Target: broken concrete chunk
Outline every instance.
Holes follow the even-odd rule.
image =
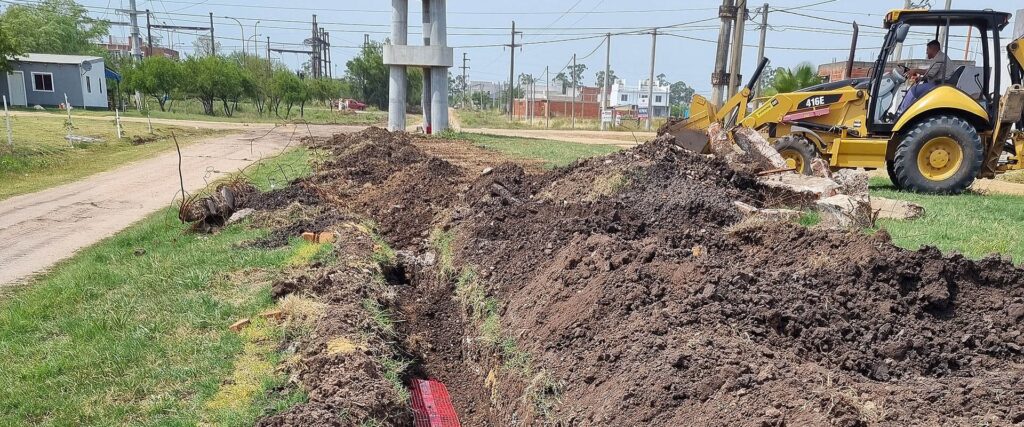
[[[825,198],[833,196],[839,193],[840,185],[831,179],[805,175],[794,173],[782,173],[778,174],[765,176],[758,179],[761,183],[771,187],[784,189],[800,193],[807,192],[814,194],[819,198]]]
[[[747,217],[750,218],[757,217],[758,219],[775,220],[787,221],[799,218],[802,213],[801,211],[789,209],[761,209],[740,201],[733,201],[734,205]]]
[[[230,224],[238,222],[251,215],[255,210],[251,208],[245,208],[235,212],[231,215],[227,221],[227,224]]]
[[[778,151],[756,130],[741,126],[737,126],[733,131],[737,142],[742,145],[746,145],[747,151],[762,159],[773,168],[782,168],[786,167],[786,163]]]
[[[828,162],[821,158],[816,156],[811,162],[811,175],[814,176],[824,178],[831,178],[832,174]]]
[[[853,196],[867,196],[869,189],[869,175],[866,171],[851,169],[842,169],[832,174],[831,178],[840,186],[841,193]]]
[[[925,209],[921,206],[907,201],[890,199],[878,197],[872,197],[870,202],[872,211],[878,219],[910,220],[922,217],[925,213]]]
[[[817,201],[817,207],[821,214],[822,221],[820,225],[824,227],[835,228],[856,228],[869,227],[873,225],[871,205],[870,201],[868,197],[856,197],[843,194],[833,196]]]

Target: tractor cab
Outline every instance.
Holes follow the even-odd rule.
[[[998,109],[1001,83],[1000,44],[1000,32],[1009,22],[1011,15],[1006,12],[965,10],[894,10],[887,14],[883,26],[888,29],[879,57],[871,71],[867,127],[870,134],[890,134],[920,119],[923,114],[947,109],[954,111],[981,131],[991,130]],[[980,48],[980,56],[971,57],[971,44]]]

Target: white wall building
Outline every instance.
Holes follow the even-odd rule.
[[[647,101],[649,89],[646,79],[633,86],[628,85],[625,80],[617,79],[615,83],[611,85],[610,94],[611,107],[619,109],[630,108],[634,109],[639,106],[648,105]],[[649,104],[653,106],[653,113],[654,117],[666,117],[670,114],[669,102],[670,86],[655,86],[653,89],[653,102]]]

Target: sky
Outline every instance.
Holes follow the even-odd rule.
[[[469,80],[503,81],[509,78],[509,49],[499,45],[509,43],[512,20],[523,33],[516,41],[525,45],[516,50],[516,75],[528,72],[543,81],[546,66],[552,76],[569,64],[575,52],[578,62],[587,65],[583,83],[594,85],[596,72],[604,69],[605,58],[604,33],[612,33],[610,62],[616,76],[633,85],[650,73],[652,27],[663,27],[657,39],[655,74],[664,73],[670,81],[684,81],[700,93],[709,94],[719,23],[716,11],[722,0],[649,0],[639,3],[605,0],[448,0],[448,44],[453,47],[459,66],[464,52],[469,56]],[[382,40],[390,34],[390,0],[308,1],[304,0],[137,0],[137,8],[152,10],[152,23],[207,26],[210,12],[214,13],[215,33],[224,50],[241,50],[241,32],[250,39],[247,48],[265,54],[265,40],[268,35],[274,47],[302,49],[301,42],[311,34],[312,13],[331,35],[333,60],[339,74],[344,74],[344,62],[356,55],[366,33],[374,40]],[[818,64],[847,59],[854,20],[861,25],[857,60],[874,61],[883,36],[882,19],[888,10],[902,6],[904,0],[777,0],[769,5],[766,55],[774,66],[792,66],[805,61]],[[761,15],[756,15],[745,24],[742,74],[748,77],[756,65]],[[114,10],[128,7],[128,0],[79,0],[93,16],[116,21],[128,21]],[[952,0],[953,8],[994,9],[1013,13],[1024,4],[1005,0]],[[185,54],[192,53],[194,35],[153,30]],[[412,0],[410,6],[410,45],[420,42],[420,1]],[[275,53],[271,56],[295,69],[306,59],[303,54]],[[912,36],[906,55],[921,56],[929,36]],[[963,59],[966,38],[961,33],[948,50],[950,58]],[[110,32],[117,37],[128,37],[129,28],[115,25]],[[763,2],[747,4],[752,13],[757,13]],[[251,42],[254,33],[260,34],[258,47]],[[943,7],[944,0],[930,0],[935,7]],[[1011,36],[1013,23],[1003,32],[1003,37]]]

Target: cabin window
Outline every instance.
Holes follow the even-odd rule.
[[[90,76],[86,76],[86,88],[88,93],[92,93],[91,86],[91,80]]]
[[[52,73],[38,73],[32,72],[33,82],[33,91],[54,92],[53,77]]]

